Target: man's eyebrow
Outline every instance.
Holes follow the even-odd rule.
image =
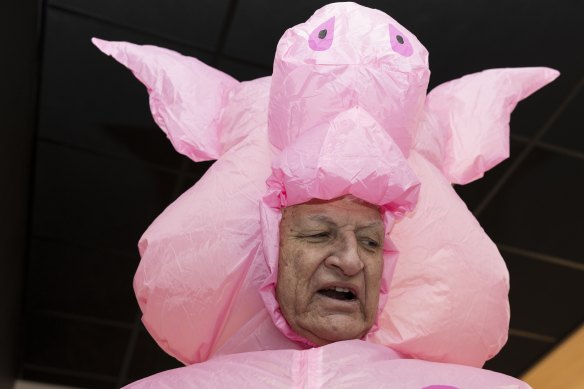
[[[308,218],[308,219],[312,221],[322,222],[327,224],[336,225],[336,224],[332,219],[327,216],[323,215],[313,215]]]
[[[384,223],[382,221],[378,220],[379,221],[375,221],[361,227],[362,228],[380,227],[384,227]]]
[[[335,225],[337,224],[334,220],[329,217],[325,215],[312,215],[314,216],[309,216],[308,220],[315,221],[325,223],[331,225]],[[377,220],[372,222],[365,225],[358,227],[362,229],[364,228],[383,227],[385,226],[381,220]]]

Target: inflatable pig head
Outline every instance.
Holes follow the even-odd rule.
[[[278,44],[273,76],[242,83],[192,58],[156,47],[94,40],[95,45],[128,67],[148,88],[153,116],[178,151],[195,160],[217,159],[202,179],[173,203],[151,225],[140,240],[141,261],[133,283],[147,329],[163,349],[185,363],[201,362],[217,355],[249,351],[305,348],[313,345],[293,331],[282,316],[275,294],[278,264],[278,231],[282,208],[315,199],[329,200],[349,194],[379,206],[385,224],[384,269],[376,324],[362,340],[381,344],[411,358],[480,366],[499,351],[506,341],[509,317],[507,269],[496,248],[452,188],[453,183],[464,184],[481,177],[483,173],[508,156],[509,117],[517,102],[557,77],[557,71],[546,68],[492,69],[445,83],[426,95],[429,74],[426,50],[411,33],[386,14],[348,2],[323,6],[310,20],[287,31]]]
[[[281,149],[301,133],[317,125],[334,119],[337,114],[357,105],[383,126],[404,154],[408,154],[414,132],[423,107],[430,74],[428,66],[428,53],[415,36],[389,16],[381,11],[360,6],[354,3],[336,3],[321,8],[307,22],[287,30],[277,46],[269,105],[270,142]]]

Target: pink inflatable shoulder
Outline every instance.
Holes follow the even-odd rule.
[[[161,373],[129,385],[124,389],[195,388],[251,388],[255,389],[270,388],[354,388],[431,389],[530,389],[530,386],[516,379],[497,373],[472,367],[407,359],[400,359],[399,355],[387,348],[357,340],[334,343],[323,347],[305,350],[285,350],[241,353],[215,358],[207,362]]]
[[[101,50],[129,68],[148,88],[153,116],[178,151],[195,160],[218,159],[202,179],[165,210],[145,232],[139,243],[142,258],[133,283],[146,328],[164,350],[186,364],[205,362],[136,383],[133,388],[230,386],[337,387],[379,383],[399,389],[407,376],[420,388],[525,388],[524,384],[510,378],[478,369],[506,343],[509,318],[507,269],[496,248],[450,185],[470,182],[508,156],[508,122],[515,104],[558,76],[555,70],[544,68],[492,69],[448,82],[427,93],[429,75],[428,52],[414,35],[385,13],[350,3],[334,3],[321,8],[306,22],[287,30],[277,46],[272,77],[241,83],[201,62],[160,48],[94,40]],[[274,292],[277,270],[278,228],[282,208],[315,198],[328,199],[350,194],[380,206],[386,228],[385,263],[377,323],[363,339],[310,349],[311,343],[293,332],[282,317]],[[357,363],[359,369],[340,369]]]

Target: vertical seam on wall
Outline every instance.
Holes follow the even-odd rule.
[[[129,340],[127,345],[126,350],[116,385],[119,389],[120,388],[125,385],[126,381],[127,381],[129,369],[133,358],[138,336],[140,331],[140,326],[141,316],[142,315],[138,314],[135,320]]]
[[[29,268],[29,258],[31,250],[30,246],[31,242],[33,216],[32,212],[34,201],[36,171],[37,151],[37,140],[39,131],[41,91],[44,56],[44,51],[46,23],[45,24],[47,3],[45,0],[37,0],[38,8],[37,19],[37,34],[36,49],[37,61],[35,93],[33,111],[35,115],[33,125],[33,131],[31,139],[31,146],[29,163],[28,196],[27,202],[25,230],[24,266],[23,273],[24,277],[22,285],[23,289],[21,296],[22,307],[26,307],[26,302],[28,298],[27,276]],[[19,355],[17,355],[20,376],[25,359],[23,350],[27,349],[26,344],[27,340],[23,332],[27,330],[21,330],[20,337],[21,346]],[[23,329],[27,328],[27,316],[21,310],[22,325]]]

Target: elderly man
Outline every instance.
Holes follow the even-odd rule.
[[[295,332],[318,345],[324,345],[335,341],[362,338],[372,327],[378,311],[379,293],[383,264],[383,245],[385,230],[378,208],[350,195],[330,201],[315,200],[284,209],[280,226],[280,251],[277,290],[277,299],[284,317]]]
[[[148,87],[153,115],[177,150],[195,160],[218,159],[204,177],[172,205],[152,224],[140,241],[142,260],[133,282],[146,326],[163,350],[191,366],[139,382],[135,387],[288,387],[493,388],[526,387],[514,379],[477,369],[504,345],[508,327],[508,275],[499,253],[450,185],[471,182],[508,155],[508,119],[514,104],[557,76],[557,72],[543,68],[490,70],[440,85],[426,97],[429,75],[427,51],[416,38],[389,15],[350,2],[325,6],[308,21],[288,30],[278,45],[272,77],[242,83],[195,60],[163,49],[95,40],[95,45],[132,69]],[[400,248],[400,273],[394,271]]]

